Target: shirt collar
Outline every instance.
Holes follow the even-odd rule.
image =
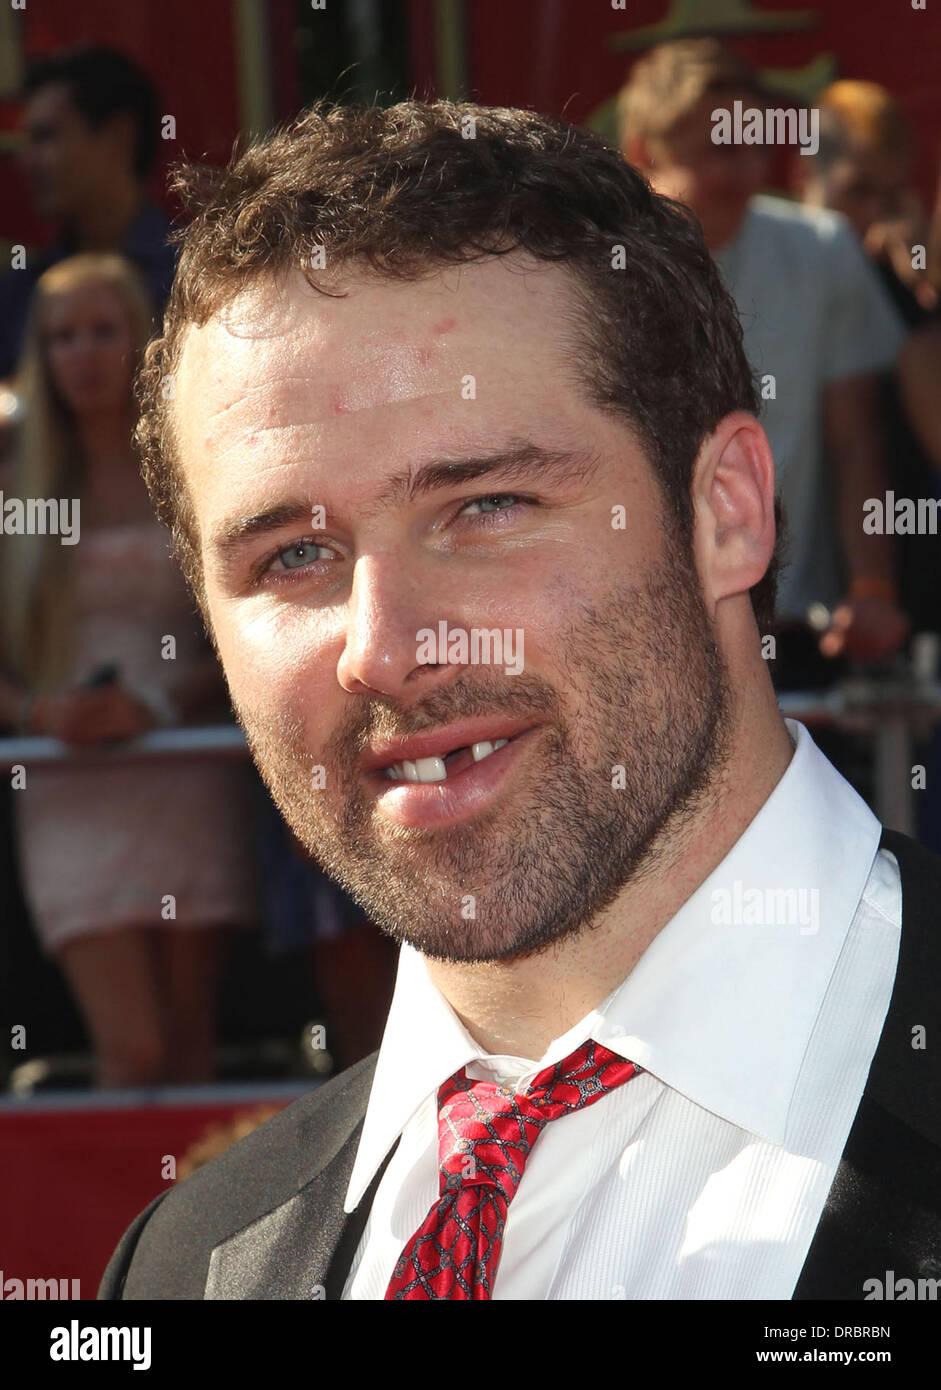
[[[816,746],[803,724],[786,720],[796,750],[779,783],[730,852],[657,935],[625,981],[610,996],[552,1044],[541,1060],[490,1057],[474,1040],[428,976],[423,956],[405,944],[401,949],[396,987],[379,1055],[364,1126],[344,1209],[354,1211],[383,1159],[416,1111],[458,1068],[483,1058],[520,1074],[554,1064],[589,1038],[628,1058],[700,1106],[777,1144],[784,1141],[788,1111],[808,1041],[878,850],[881,828],[875,816]]]

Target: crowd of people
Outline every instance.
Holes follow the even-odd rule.
[[[60,226],[59,240],[0,279],[0,370],[8,403],[2,462],[3,493],[9,497],[70,499],[80,518],[74,542],[52,534],[6,535],[0,548],[2,651],[0,655],[0,728],[8,736],[51,736],[77,755],[27,763],[23,783],[10,791],[11,821],[23,894],[41,947],[60,966],[81,1012],[103,1087],[198,1083],[213,1078],[214,1006],[226,946],[234,929],[263,927],[274,941],[310,951],[330,1025],[331,1056],[343,1066],[373,1047],[392,967],[356,909],[301,853],[264,797],[250,762],[197,754],[171,758],[89,757],[95,748],[118,745],[154,729],[231,720],[222,673],[146,493],[135,452],[133,376],[172,285],[174,258],[169,219],[145,192],[158,144],[157,96],[147,74],[118,52],[97,48],[51,55],[30,70],[24,95],[22,162],[38,212]],[[377,979],[373,1008],[358,983],[364,967]]]
[[[941,616],[937,587],[939,537],[868,535],[863,528],[864,502],[894,489],[901,496],[939,496],[941,456],[931,452],[940,402],[929,386],[937,357],[935,330],[940,251],[911,184],[912,148],[903,115],[888,93],[871,82],[838,81],[819,95],[820,129],[817,153],[794,152],[789,164],[793,197],[767,196],[771,149],[768,145],[713,142],[716,108],[780,108],[782,97],[764,88],[758,74],[715,39],[665,43],[637,63],[620,97],[622,147],[629,160],[646,173],[655,189],[691,206],[739,310],[749,361],[761,380],[762,420],[772,445],[788,533],[788,554],[778,590],[778,688],[831,683],[837,657],[879,660],[899,651],[914,630],[938,631]],[[807,614],[821,604],[833,618],[819,642]]]
[[[301,853],[246,763],[199,754],[185,758],[89,756],[155,729],[231,719],[222,673],[145,492],[135,457],[133,374],[172,284],[174,261],[168,217],[145,192],[157,149],[157,100],[151,83],[133,62],[104,48],[47,56],[31,70],[23,96],[22,157],[37,211],[60,227],[58,241],[0,279],[0,380],[7,396],[0,477],[4,496],[79,498],[82,533],[74,547],[50,534],[0,539],[0,736],[53,736],[72,754],[27,766],[25,785],[10,791],[17,860],[34,931],[64,972],[85,1021],[103,1087],[206,1081],[213,1075],[213,1011],[221,964],[231,931],[262,926],[275,939],[310,952],[339,1067],[376,1046],[394,968],[394,953],[351,902]],[[912,183],[914,137],[892,95],[870,82],[840,80],[817,96],[821,135],[816,153],[789,161],[790,186],[773,195],[769,147],[713,141],[716,107],[782,105],[753,69],[715,39],[665,43],[637,61],[619,98],[621,150],[655,187],[692,208],[740,312],[750,364],[762,382],[763,422],[773,448],[789,543],[779,596],[775,678],[782,691],[832,686],[854,661],[879,662],[898,656],[919,632],[941,632],[938,534],[870,535],[862,525],[864,501],[887,495],[941,499],[941,215],[925,210]],[[941,851],[936,797],[922,836]]]
[[[715,141],[715,111],[786,109],[794,99],[765,86],[759,73],[716,38],[663,43],[637,62],[618,98],[621,148],[657,191],[679,199],[694,210],[740,314],[748,359],[761,384],[762,420],[772,446],[788,544],[778,590],[774,677],[778,691],[826,691],[852,672],[851,663],[885,663],[906,654],[917,636],[941,631],[941,539],[937,525],[895,535],[865,527],[866,503],[890,498],[941,500],[941,317],[941,194],[930,218],[913,184],[914,137],[896,99],[874,82],[841,78],[815,97],[818,131],[815,150]],[[930,847],[941,850],[941,732],[923,753],[930,769],[917,815],[919,835]],[[839,729],[818,728],[814,737],[834,763],[869,796],[873,795],[857,738]],[[775,158],[785,187],[768,196]]]

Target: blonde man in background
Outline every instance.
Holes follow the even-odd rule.
[[[823,655],[878,659],[898,651],[908,632],[900,610],[890,538],[863,534],[864,499],[884,495],[887,486],[879,412],[878,374],[892,367],[904,340],[904,330],[844,219],[831,212],[806,210],[786,200],[759,196],[770,174],[767,146],[714,142],[717,110],[782,107],[781,95],[765,92],[754,69],[713,38],[665,43],[638,61],[620,95],[621,147],[628,160],[646,174],[655,190],[686,203],[700,220],[709,247],[739,308],[750,365],[762,378],[763,421],[771,443],[789,527],[789,562],[782,571],[778,608],[783,638],[805,631],[810,606],[822,603],[831,613],[831,624],[819,642]]]

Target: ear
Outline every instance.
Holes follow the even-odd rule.
[[[694,553],[702,584],[704,601],[711,618],[721,600],[745,594],[762,578],[772,557],[775,540],[774,501],[774,460],[767,437],[756,417],[742,411],[727,415],[703,443],[693,470],[692,491],[695,523]]]

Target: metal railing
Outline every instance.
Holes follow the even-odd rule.
[[[813,726],[872,737],[874,809],[880,820],[890,828],[914,835],[916,817],[912,783],[912,752],[915,739],[929,737],[933,726],[941,721],[941,684],[935,679],[916,678],[910,670],[900,669],[888,675],[853,677],[824,692],[790,692],[779,694],[778,701],[782,714]],[[68,760],[86,763],[191,757],[245,758],[250,755],[243,732],[236,725],[205,725],[150,731],[134,739],[112,744],[95,744],[77,748],[48,737],[0,737],[0,768]]]
[[[248,747],[241,729],[234,725],[198,725],[153,730],[133,739],[107,744],[98,743],[81,746],[68,745],[52,737],[14,736],[0,739],[0,768],[19,763],[24,765],[65,760],[87,762],[194,756],[248,757]]]
[[[886,827],[914,836],[918,825],[912,772],[915,740],[930,738],[933,727],[941,722],[941,685],[935,680],[916,679],[910,671],[902,670],[890,676],[848,678],[827,692],[796,692],[778,695],[781,712],[812,727],[824,727],[848,734],[867,736],[872,740],[873,772],[873,810]]]

